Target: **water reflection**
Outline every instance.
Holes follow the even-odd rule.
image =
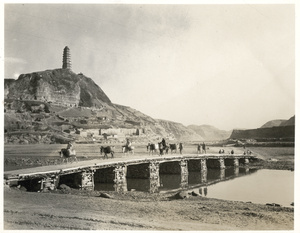
[[[239,172],[243,171],[246,174],[251,174],[241,177],[241,176],[237,179],[232,179],[225,182],[220,182],[207,186],[210,190],[208,197],[237,201],[250,201],[254,203],[266,204],[267,203],[275,203],[279,204],[283,206],[290,206],[291,203],[294,202],[294,172],[283,170],[265,170],[267,169],[258,170],[254,172],[249,169],[245,169],[243,170],[239,169]]]
[[[255,203],[277,203],[282,205],[289,206],[293,199],[294,185],[293,187],[294,173],[289,171],[265,170],[249,169],[249,167],[230,167],[232,168],[220,169],[210,169],[199,172],[190,172],[183,177],[179,174],[160,174],[156,179],[126,179],[124,183],[119,183],[115,185],[112,183],[95,183],[95,190],[104,191],[117,191],[121,192],[134,190],[153,193],[158,192],[165,192],[184,189],[192,190],[202,196],[231,200],[244,201],[251,201]]]
[[[127,178],[123,180],[123,182],[117,184],[109,183],[95,183],[95,190],[102,191],[118,191],[120,192],[133,190],[153,193],[161,191],[171,191],[177,189],[187,189],[197,187],[201,187],[216,183],[237,177],[255,172],[257,170],[241,167],[232,167],[225,169],[213,169],[203,170],[199,172],[191,172],[183,174],[160,174],[159,177],[151,179],[141,179]],[[207,193],[207,187],[205,192]]]
[[[208,190],[208,188],[206,187],[200,187],[198,190],[199,193],[198,194],[202,196],[203,194],[203,196],[207,196]],[[193,190],[194,192],[197,190]]]

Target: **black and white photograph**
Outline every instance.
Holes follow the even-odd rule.
[[[115,1],[70,1],[52,2],[48,1],[26,2],[5,1],[1,4],[2,20],[1,67],[3,71],[2,128],[2,215],[1,231],[108,231],[183,231],[216,232],[224,231],[271,232],[299,232],[297,160],[299,138],[296,113],[299,102],[297,87],[299,71],[296,60],[299,53],[297,16],[299,6],[295,0],[285,1],[128,1]]]

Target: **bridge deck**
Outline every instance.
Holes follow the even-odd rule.
[[[4,178],[8,180],[15,179],[21,180],[30,177],[41,176],[45,175],[66,174],[82,171],[86,169],[97,169],[115,166],[119,164],[133,165],[134,164],[147,163],[151,161],[163,162],[164,161],[177,161],[183,159],[207,159],[232,158],[230,159],[239,158],[252,158],[255,156],[238,154],[233,155],[225,154],[202,154],[198,155],[194,154],[185,154],[181,155],[177,154],[159,156],[155,155],[141,156],[137,154],[135,155],[128,155],[123,157],[104,159],[98,159],[82,161],[54,165],[35,167],[23,169],[8,171],[4,171]]]

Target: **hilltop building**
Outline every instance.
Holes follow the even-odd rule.
[[[67,45],[64,49],[63,54],[63,63],[62,68],[65,69],[71,69],[71,61],[70,50]]]

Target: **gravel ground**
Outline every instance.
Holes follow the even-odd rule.
[[[4,194],[4,229],[17,230],[23,229],[26,230],[85,230],[183,230],[187,231],[220,230],[292,230],[294,221],[294,208],[261,205],[257,204],[233,201],[228,201],[189,195],[188,198],[180,199],[175,194],[149,194],[141,192],[128,192],[121,194],[113,192],[105,192],[111,198],[106,198],[100,197],[101,193],[96,191],[64,190],[42,193],[25,192],[18,189],[5,189]]]

